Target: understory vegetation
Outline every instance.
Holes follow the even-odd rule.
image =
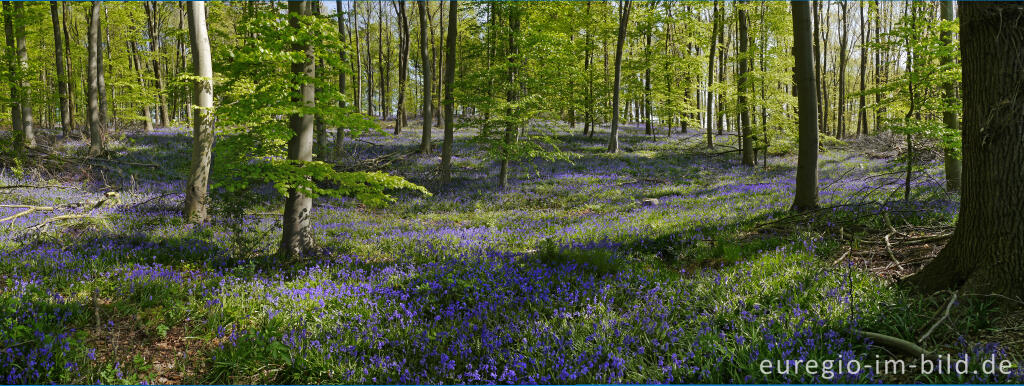
[[[4,383],[381,383],[926,382],[1022,382],[1020,367],[1011,376],[859,373],[762,374],[762,360],[861,360],[911,356],[874,342],[864,331],[913,340],[932,353],[969,354],[974,367],[991,356],[1022,363],[1019,315],[994,312],[998,299],[980,296],[915,295],[894,282],[921,267],[941,246],[956,217],[958,197],[944,189],[941,156],[918,153],[910,200],[904,200],[901,140],[884,134],[829,145],[821,157],[820,210],[791,214],[794,156],[781,147],[755,168],[740,168],[735,154],[706,150],[701,133],[652,138],[639,126],[620,127],[625,152],[605,153],[605,141],[567,132],[556,137],[573,159],[518,163],[507,190],[494,188],[496,169],[468,128],[457,133],[452,182],[440,187],[433,183],[438,157],[413,154],[419,134],[369,135],[345,145],[352,163],[375,167],[429,188],[433,196],[399,192],[390,207],[367,206],[353,199],[318,197],[311,212],[315,250],[298,262],[274,256],[280,234],[280,194],[269,185],[231,196],[212,191],[213,222],[203,225],[186,224],[180,216],[190,134],[177,128],[127,135],[108,144],[113,158],[87,158],[88,143],[70,140],[30,164],[0,171],[0,218],[39,209],[0,224],[0,373]]]

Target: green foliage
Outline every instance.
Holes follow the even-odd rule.
[[[348,48],[337,36],[336,26],[329,18],[321,16],[299,17],[299,28],[292,27],[284,13],[285,3],[272,6],[260,4],[256,12],[239,24],[239,34],[250,37],[235,44],[219,48],[215,53],[215,71],[221,74],[223,80],[215,90],[222,100],[216,111],[218,121],[219,139],[216,145],[214,169],[216,187],[221,187],[230,192],[240,192],[260,183],[270,183],[284,196],[292,189],[309,197],[328,196],[352,196],[370,205],[381,205],[394,200],[387,191],[402,189],[411,189],[429,195],[425,188],[411,183],[402,178],[381,173],[339,172],[323,161],[300,161],[287,159],[287,146],[296,134],[289,127],[287,117],[298,114],[314,114],[328,126],[347,128],[354,137],[376,126],[375,122],[350,108],[339,107],[337,103],[345,98],[333,85],[339,70],[343,72],[347,65],[339,60],[339,52]],[[316,76],[294,75],[290,66],[307,61],[306,54],[292,50],[295,44],[311,45],[317,63]],[[301,84],[313,83],[318,89],[316,107],[303,106],[299,94]]]

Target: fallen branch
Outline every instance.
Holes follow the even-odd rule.
[[[0,186],[0,190],[27,188],[51,189],[55,188],[66,189],[78,189],[80,188],[70,186],[58,185],[9,185],[7,186]]]
[[[862,335],[870,339],[879,346],[884,346],[914,357],[918,357],[929,354],[929,351],[914,343],[892,336],[876,333],[858,330],[853,330],[854,332]]]
[[[55,207],[49,206],[42,206],[20,205],[2,205],[1,207],[26,208],[28,208],[25,210],[10,216],[0,219],[0,223],[18,218],[32,213],[38,211],[51,211],[55,209]]]
[[[918,343],[922,343],[926,338],[930,336],[939,325],[948,318],[952,307],[957,299],[957,293],[953,291],[951,298],[948,303],[942,316],[939,320],[930,327],[917,341]]]
[[[898,268],[902,271],[904,268],[901,262],[896,258],[891,246],[890,239],[891,233],[884,236],[886,250],[889,256],[896,264]]]

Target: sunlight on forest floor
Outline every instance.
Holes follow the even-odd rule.
[[[912,296],[850,259],[832,265],[843,249],[882,224],[881,213],[900,225],[949,226],[956,215],[957,201],[942,188],[941,162],[924,161],[916,172],[911,201],[902,201],[903,161],[869,157],[831,148],[820,159],[821,213],[797,224],[769,226],[786,217],[793,196],[793,156],[770,156],[766,166],[742,167],[735,156],[706,151],[699,133],[649,139],[639,127],[626,127],[620,154],[604,154],[605,136],[564,135],[564,147],[583,156],[572,161],[519,162],[509,190],[496,190],[496,166],[484,160],[465,129],[457,135],[454,182],[443,188],[432,182],[438,156],[401,156],[385,169],[429,188],[435,197],[400,194],[394,206],[370,209],[351,199],[317,199],[313,205],[313,232],[320,252],[299,265],[270,258],[280,236],[280,196],[263,188],[241,216],[231,216],[215,202],[213,223],[202,228],[182,223],[179,214],[190,142],[187,131],[169,130],[129,136],[110,146],[117,161],[63,174],[18,176],[13,169],[1,170],[0,184],[45,186],[0,190],[1,204],[51,206],[0,225],[0,367],[5,383],[59,382],[428,383],[825,382],[922,381],[1022,381],[1021,374],[1005,378],[919,376],[910,380],[871,373],[818,376],[761,375],[758,365],[763,359],[858,359],[871,362],[880,352],[853,329],[916,339],[945,305],[945,296]],[[986,327],[987,302],[972,302],[923,343],[931,348],[986,357],[990,353],[1018,358],[995,344],[982,344],[965,331]],[[356,164],[416,149],[417,130],[407,130],[398,140],[388,135],[365,136],[345,149]],[[84,154],[86,143],[71,142],[59,151],[68,155]],[[88,215],[74,221],[46,222],[57,215]],[[0,218],[20,213],[24,208],[0,207]],[[732,143],[735,138],[718,135],[717,143]]]

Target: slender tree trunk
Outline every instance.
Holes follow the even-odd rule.
[[[71,14],[67,1],[62,1],[61,4],[63,17],[62,22],[62,29],[64,40],[67,44],[64,45],[64,62],[66,65],[66,80],[68,103],[68,113],[69,131],[70,135],[78,136],[81,134],[75,126],[75,121],[74,117],[76,112],[76,106],[75,102],[76,88],[74,80],[73,82],[74,74],[71,56],[71,45],[68,27],[68,19]]]
[[[817,106],[814,55],[812,47],[811,11],[808,3],[804,1],[791,0],[794,37],[794,54],[795,58],[794,81],[798,97],[798,157],[796,179],[795,197],[792,209],[797,211],[810,210],[818,207],[818,186],[817,165],[818,149]]]
[[[427,12],[425,2],[417,1],[420,25],[420,49],[423,84],[423,112],[422,135],[419,152],[426,155],[431,153],[431,125],[432,121],[431,106],[432,101],[431,94],[432,90],[431,67],[431,59],[428,53],[427,29],[429,29],[429,25],[427,22]]]
[[[1005,302],[1019,308],[1024,295],[1024,216],[1024,167],[1024,128],[1020,125],[1024,117],[1024,63],[1024,8],[1017,3],[986,3],[960,2],[959,6],[961,48],[963,64],[962,88],[963,92],[963,189],[957,225],[949,242],[932,262],[907,281],[925,294],[948,288],[958,288],[965,292],[980,294],[995,294],[1014,299],[1017,303]]]
[[[842,138],[846,136],[847,127],[846,124],[846,72],[848,53],[847,54],[849,25],[848,20],[848,3],[843,0],[840,4],[842,29],[841,30],[839,56],[838,87],[838,98],[837,100],[838,110],[836,119],[837,123],[837,137]]]
[[[742,134],[742,164],[750,166],[754,166],[754,157],[751,134],[752,130],[750,120],[750,107],[748,101],[748,94],[750,85],[749,74],[749,47],[747,10],[742,6],[738,6],[738,47],[740,52],[737,83],[738,93],[737,102],[740,113],[740,122]]]
[[[100,58],[100,25],[101,1],[93,1],[89,17],[88,44],[88,117],[90,137],[90,145],[89,152],[90,156],[100,156],[105,154],[105,131],[102,126],[99,101],[99,75],[102,71]]]
[[[289,188],[283,215],[283,230],[279,253],[286,258],[298,258],[313,245],[310,233],[310,222],[312,199],[295,188]],[[312,150],[314,126],[314,114],[289,114],[289,125],[294,133],[288,144],[288,160],[307,162],[312,161]],[[311,45],[300,41],[292,43],[291,52],[305,55],[306,61],[292,63],[291,71],[294,76],[301,78],[315,79],[315,56]],[[289,24],[291,28],[301,28],[299,17],[310,17],[313,4],[309,1],[288,1]],[[301,95],[293,96],[292,103],[310,108],[315,107],[315,86],[310,80],[303,80],[299,87]]]
[[[398,18],[400,33],[399,46],[399,67],[398,71],[399,81],[399,91],[397,105],[397,113],[394,132],[395,135],[400,134],[404,125],[407,125],[405,92],[408,75],[410,35],[405,5],[405,0],[395,1]]]
[[[591,15],[592,1],[588,0],[586,6],[585,45],[584,68],[584,72],[587,78],[587,81],[584,112],[584,127],[583,134],[588,135],[590,131],[594,130],[593,103],[594,105],[593,92],[593,75],[592,71],[593,55],[593,40],[591,31],[592,17]]]
[[[714,139],[713,132],[715,124],[715,116],[713,107],[715,103],[715,95],[711,90],[714,80],[715,57],[718,46],[716,39],[718,38],[721,20],[720,21],[719,1],[715,0],[714,4],[711,39],[709,44],[710,48],[708,60],[708,77],[707,84],[708,88],[706,100],[707,105],[706,112],[706,133],[707,147],[710,149],[714,148]]]
[[[824,120],[825,114],[823,110],[827,107],[822,103],[823,85],[822,68],[821,43],[821,20],[820,16],[821,0],[812,0],[813,8],[813,48],[815,77],[817,116],[819,129],[823,130],[826,126]]]
[[[619,0],[619,23],[616,47],[616,52],[614,66],[614,82],[612,86],[613,91],[611,133],[609,139],[608,151],[614,153],[618,151],[619,147],[618,132],[620,100],[620,95],[621,67],[623,50],[628,24],[630,10],[632,2],[627,0]]]
[[[341,127],[337,127],[335,132],[334,153],[335,160],[341,160],[344,141],[345,128]],[[336,0],[336,10],[338,18],[339,38],[345,40],[347,37],[343,12],[343,0]],[[346,75],[344,71],[339,71],[339,94],[344,97],[346,93]],[[340,55],[341,62],[340,65],[344,66],[348,61],[346,50],[341,50]],[[344,98],[339,98],[339,106],[343,109],[347,106]]]
[[[21,138],[25,147],[30,148],[36,148],[36,141],[34,133],[34,126],[33,113],[31,105],[30,88],[28,76],[28,56],[26,44],[25,24],[27,21],[27,16],[24,9],[24,2],[20,1],[14,1],[14,11],[16,18],[16,22],[14,25],[17,50],[17,57],[20,77],[20,81],[18,97],[21,110],[22,130]]]
[[[188,4],[189,28],[191,45],[193,72],[199,79],[193,85],[193,142],[189,176],[187,184],[183,215],[186,221],[203,222],[207,219],[207,194],[212,145],[214,140],[213,113],[213,75],[209,37],[207,32],[205,2],[191,0]]]
[[[867,59],[868,57],[866,48],[868,39],[868,25],[866,22],[864,8],[867,4],[862,2],[858,4],[859,8],[860,24],[860,38],[861,44],[860,57],[860,69],[859,73],[860,77],[859,107],[858,114],[858,124],[857,135],[868,134],[868,124],[866,106],[866,99],[865,95],[866,85]]]
[[[144,5],[147,15],[147,25],[150,42],[150,49],[153,54],[152,61],[154,76],[156,80],[159,102],[159,125],[165,127],[170,125],[170,119],[166,93],[166,88],[160,64],[160,44],[157,32],[157,6],[155,1],[145,1]]]
[[[55,66],[57,74],[57,81],[59,96],[59,107],[63,137],[67,140],[71,131],[71,116],[68,95],[68,79],[65,73],[64,56],[64,51],[60,23],[58,5],[56,1],[50,1],[50,9],[54,40]]]
[[[520,10],[517,5],[509,6],[509,26],[507,59],[508,61],[506,98],[508,105],[506,115],[511,118],[515,112],[511,106],[518,101],[518,83],[519,57],[518,36],[520,32]],[[510,172],[510,151],[515,142],[518,129],[512,118],[507,120],[504,137],[503,157],[501,161],[499,175],[499,189],[504,190],[508,185],[508,179]]]
[[[651,65],[651,55],[650,51],[652,40],[653,26],[648,26],[645,36],[644,61],[645,59],[644,78],[643,111],[645,127],[645,135],[654,135],[651,118],[651,73],[650,69]],[[649,6],[653,9],[655,2],[650,2]]]
[[[441,185],[447,187],[451,178],[451,168],[452,148],[454,140],[454,98],[452,93],[456,63],[456,53],[458,9],[457,0],[450,0],[446,49],[446,54],[444,80],[445,92],[443,104],[444,108],[444,138],[442,146],[442,153],[439,170]]]
[[[144,77],[144,69],[142,65],[142,62],[139,58],[139,54],[134,41],[127,41],[131,58],[131,62],[135,67],[139,84],[145,87],[146,83]],[[151,108],[149,104],[143,103],[142,112],[145,132],[150,132],[154,130]]]
[[[13,146],[17,154],[22,153],[25,144],[23,127],[21,115],[21,110],[19,93],[20,87],[20,81],[18,75],[18,67],[16,63],[17,47],[14,38],[14,31],[12,18],[13,12],[12,6],[10,1],[3,1],[5,37],[7,46],[7,50],[5,51],[6,61],[8,65],[8,83],[10,90],[10,103],[12,122],[12,129],[14,136]]]
[[[962,171],[962,163],[960,158],[955,149],[944,148],[944,160],[947,189],[957,191],[960,189],[960,183]],[[960,130],[959,120],[955,111],[943,111],[943,121],[949,131],[959,134]],[[954,20],[952,2],[940,2],[940,6],[941,18],[945,20]],[[950,101],[955,101],[957,97],[956,92],[956,85],[952,82],[944,84],[944,98]],[[952,39],[951,32],[943,32],[942,39],[945,44],[950,44]],[[943,63],[948,64],[950,60],[944,56]]]
[[[349,35],[355,46],[355,56],[351,63],[352,73],[355,80],[355,86],[353,89],[353,98],[356,111],[361,113],[361,100],[362,78],[360,69],[361,65],[361,47],[358,26],[358,14],[356,6],[359,2],[352,2],[352,8],[349,14],[352,27]]]

